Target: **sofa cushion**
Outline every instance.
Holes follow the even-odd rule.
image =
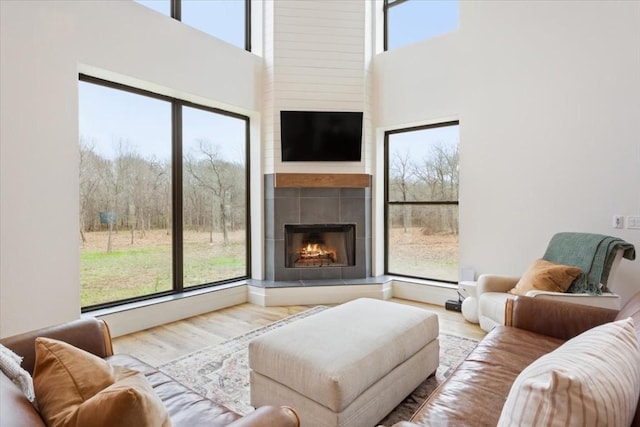
[[[582,272],[580,268],[555,263],[541,259],[534,262],[526,271],[513,289],[509,290],[510,293],[525,296],[528,291],[535,290],[557,292],[565,292],[571,284]]]
[[[633,319],[628,318],[619,321],[607,323],[587,331],[570,340],[554,351],[541,357],[522,371],[513,384],[501,413],[498,426],[526,425],[547,426],[629,426],[633,419],[640,394],[640,350],[635,332]]]
[[[412,417],[410,421],[422,426],[459,425],[469,425],[469,420],[474,420],[473,425],[484,426],[495,426],[513,381],[523,369],[539,357],[559,347],[564,341],[520,329],[502,326],[497,326],[483,338],[472,352],[428,398]]]
[[[152,426],[170,426],[168,414],[143,375],[124,367],[115,367],[98,357],[61,341],[45,338],[37,338],[35,342],[36,348],[36,359],[34,373],[34,387],[41,414],[49,426],[84,426],[91,427],[121,425]]]
[[[144,362],[128,354],[117,354],[104,359],[112,365],[124,366],[142,373],[152,387],[155,393],[159,396],[170,416],[173,427],[219,427],[226,426],[241,418],[240,414],[232,411],[223,405],[212,401],[203,396],[207,391],[199,390],[202,394],[196,392]],[[200,374],[194,371],[194,375]]]
[[[26,426],[35,427],[45,427],[46,425],[33,405],[28,400],[20,388],[7,377],[0,372],[0,426],[5,427],[22,427]]]

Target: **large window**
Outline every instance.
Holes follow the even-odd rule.
[[[83,309],[101,307],[152,296],[180,292],[187,288],[216,284],[248,276],[249,245],[247,219],[248,200],[247,181],[248,118],[84,76],[80,77],[79,89],[80,163],[80,242],[81,302]]]
[[[390,50],[458,29],[458,0],[384,0],[383,6],[384,10],[384,50]]]
[[[385,182],[386,232],[386,273],[449,282],[458,282],[458,154],[459,130],[458,122],[448,122],[428,126],[390,131],[385,134],[385,148],[386,170]]]
[[[174,18],[188,25],[243,49],[250,51],[250,0],[134,0],[139,3],[163,14]]]

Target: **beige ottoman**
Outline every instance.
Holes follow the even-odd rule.
[[[361,427],[372,427],[392,410],[425,379],[435,372],[439,362],[438,319],[436,314],[423,309],[385,301],[362,298],[326,310],[271,331],[253,340],[249,346],[249,359],[252,406],[273,405],[290,405],[299,413],[302,427],[344,426]]]

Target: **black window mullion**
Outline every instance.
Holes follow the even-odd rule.
[[[245,50],[251,52],[251,47],[252,49],[251,42],[251,0],[245,0]]]
[[[251,267],[251,230],[252,226],[251,221],[251,197],[250,193],[251,185],[251,167],[250,160],[251,156],[250,149],[251,146],[250,141],[250,122],[248,118],[245,118],[245,167],[247,172],[245,174],[245,203],[246,209],[245,213],[246,229],[246,276],[251,277],[252,268]]]
[[[183,187],[182,141],[182,106],[175,100],[172,104],[172,150],[173,154],[172,163],[172,198],[173,202],[172,211],[173,220],[172,222],[173,244],[173,287],[175,292],[182,292],[184,287],[183,278],[183,207],[182,199]]]
[[[181,21],[181,0],[171,0],[171,17],[179,21]]]
[[[387,131],[384,135],[384,236],[384,264],[383,266],[385,274],[389,269],[389,263],[388,259],[390,234],[388,223],[389,217],[389,140],[390,133]],[[386,49],[386,17],[385,19],[385,51]],[[385,0],[385,7],[386,5],[388,0]],[[385,15],[386,13],[386,6],[385,8]]]

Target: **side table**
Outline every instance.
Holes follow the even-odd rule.
[[[461,308],[462,314],[465,319],[466,320],[472,323],[479,323],[477,293],[476,295],[477,282],[473,281],[461,281],[458,286],[459,292],[464,298]]]

